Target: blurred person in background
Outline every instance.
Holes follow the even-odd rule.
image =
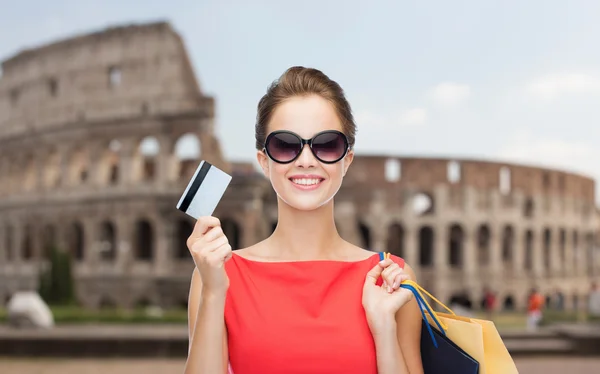
[[[543,313],[542,310],[544,306],[545,301],[543,296],[538,292],[536,288],[532,288],[529,295],[528,299],[527,322],[527,330],[532,331],[537,330],[541,321],[543,317]]]
[[[192,278],[189,300],[189,351],[185,372],[199,374],[232,372],[236,374],[312,373],[345,374],[423,374],[420,350],[421,316],[419,308],[410,291],[399,287],[405,279],[417,280],[413,270],[397,255],[380,261],[379,254],[356,246],[341,238],[335,226],[333,201],[352,162],[356,128],[350,106],[341,87],[319,70],[293,66],[272,84],[258,104],[255,131],[258,163],[278,196],[278,224],[270,237],[249,247],[233,251],[216,217],[200,217],[187,243],[196,265]]]

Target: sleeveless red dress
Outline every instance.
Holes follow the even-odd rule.
[[[230,366],[234,374],[306,374],[377,374],[377,368],[375,347],[362,304],[362,290],[367,272],[380,261],[378,252],[365,260],[350,262],[322,260],[294,262],[262,262],[246,259],[234,253],[225,266],[230,282],[225,305],[225,322],[227,327]],[[400,258],[392,255],[392,259],[403,268],[405,262]]]

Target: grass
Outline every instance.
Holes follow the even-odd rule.
[[[123,310],[125,309],[103,309],[97,310],[85,309],[75,306],[49,306],[54,316],[55,324],[66,323],[72,324],[83,323],[105,323],[116,324],[120,323],[127,324],[160,323],[187,323],[187,311],[184,309],[180,309],[164,311],[161,316],[153,316],[146,313],[145,309]],[[6,311],[0,308],[0,323],[6,322]]]
[[[75,306],[50,306],[57,324],[65,323],[74,324],[80,323],[133,324],[156,323],[176,323],[187,324],[187,311],[184,309],[165,310],[161,316],[153,316],[148,314],[145,309],[140,308],[132,310],[116,309],[103,309],[97,310],[85,309]],[[546,310],[544,313],[543,325],[549,325],[557,323],[572,322],[591,322],[600,323],[600,318],[588,318],[587,316],[571,312],[563,312]],[[506,328],[525,328],[526,324],[526,314],[523,312],[512,312],[508,313],[498,313],[493,316],[492,320],[499,329]],[[0,307],[0,323],[6,322],[6,310]],[[486,314],[476,312],[474,318],[486,319],[488,318]]]

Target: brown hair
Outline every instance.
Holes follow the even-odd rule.
[[[337,82],[333,81],[321,71],[313,68],[308,68],[299,66],[295,66],[288,69],[276,80],[268,87],[267,92],[261,99],[258,104],[255,128],[256,147],[259,151],[263,148],[267,133],[267,128],[274,110],[282,103],[286,100],[296,96],[304,96],[313,94],[318,95],[332,103],[341,121],[343,131],[347,137],[351,148],[354,146],[355,140],[356,126],[350,105],[345,97],[344,91]]]

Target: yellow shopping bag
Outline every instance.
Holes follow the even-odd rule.
[[[431,295],[417,284],[411,281],[403,282],[410,285],[420,293],[425,293],[447,310],[450,313],[444,313],[434,312],[422,296],[421,299],[428,306],[424,311],[430,325],[439,330],[443,329],[447,337],[472,357],[479,362],[479,374],[518,374],[518,371],[511,356],[501,338],[493,322],[489,321],[461,316],[457,315],[442,303]]]

